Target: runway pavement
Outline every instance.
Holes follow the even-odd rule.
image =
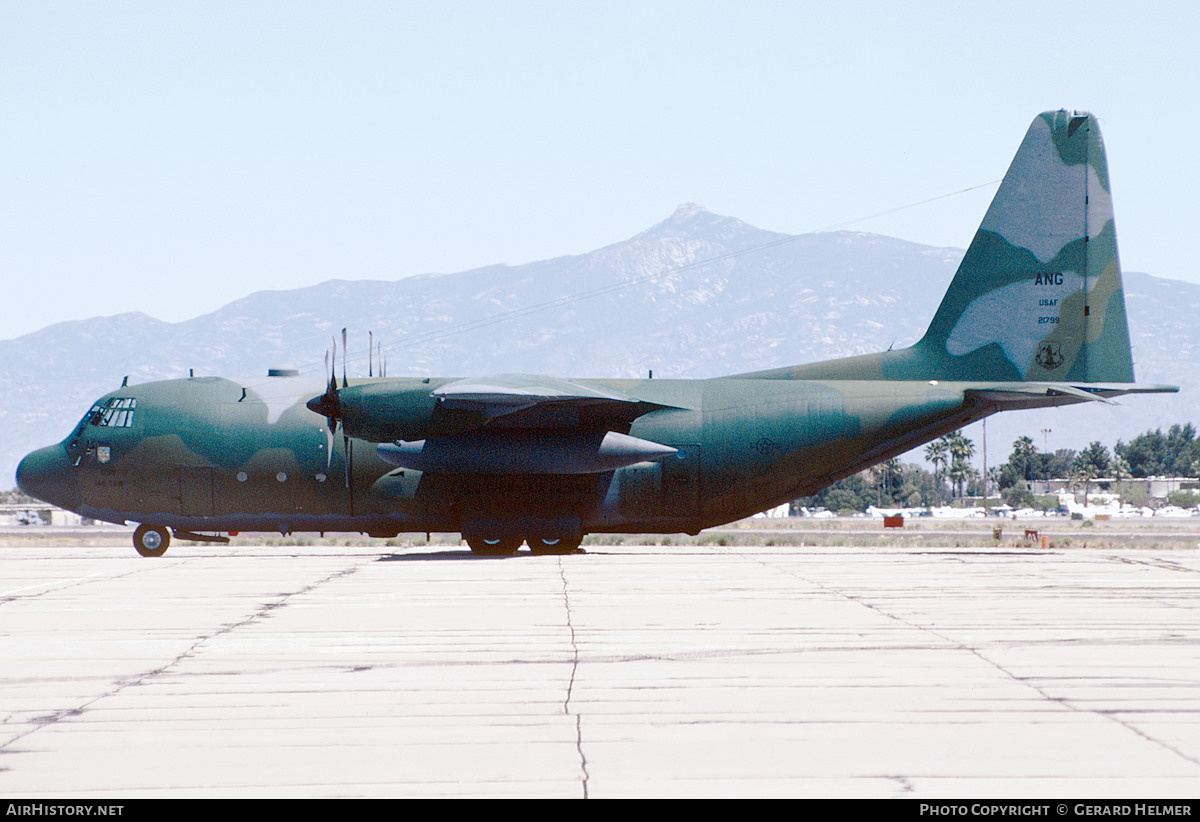
[[[1195,798],[1200,792],[1200,550],[1101,550],[593,546],[582,556],[479,559],[463,548],[240,547],[176,544],[162,559],[139,559],[129,547],[0,547],[0,796],[42,798],[464,796],[563,797],[699,796]]]

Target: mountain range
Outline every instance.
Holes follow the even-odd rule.
[[[498,265],[452,274],[428,274],[396,280],[332,280],[307,288],[253,293],[206,315],[172,324],[136,312],[61,323],[0,343],[0,423],[6,433],[0,443],[0,487],[11,487],[18,459],[36,447],[61,440],[97,397],[121,384],[188,376],[264,374],[269,367],[297,367],[304,373],[322,373],[326,352],[345,328],[350,329],[349,374],[380,373],[377,352],[368,363],[368,329],[383,352],[388,376],[466,376],[520,372],[582,377],[709,377],[908,346],[922,336],[964,251],[931,247],[873,234],[843,231],[796,235],[769,232],[688,203],[660,223],[625,241],[586,253],[515,266]],[[1117,406],[1092,404],[1001,415],[988,421],[989,459],[993,465],[1006,459],[1013,439],[1028,434],[1040,448],[1079,448],[1096,439],[1109,446],[1147,430],[1193,419],[1190,389],[1200,386],[1200,285],[1126,271],[1125,288],[1137,380],[1180,385],[1181,394],[1129,398]],[[967,432],[979,446],[977,425]]]

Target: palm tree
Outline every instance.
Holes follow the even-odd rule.
[[[903,482],[903,470],[899,458],[892,458],[874,467],[873,472],[873,478],[875,482],[880,506],[890,506],[898,502],[896,498]]]
[[[948,456],[948,445],[946,436],[929,443],[924,452],[924,458],[934,466],[935,486],[935,503],[940,505],[942,493],[941,466],[946,463]]]
[[[1098,441],[1094,441],[1077,456],[1072,477],[1084,483],[1084,505],[1088,504],[1091,481],[1108,473],[1112,461],[1107,448]]]
[[[951,460],[951,467],[950,472],[952,481],[957,480],[958,484],[958,496],[962,497],[966,481],[972,474],[973,470],[970,466],[970,460],[974,453],[974,447],[972,441],[968,439],[958,430],[946,436],[948,449]]]
[[[1037,449],[1031,437],[1023,436],[1013,442],[1013,450],[1009,461],[1015,467],[1020,466],[1021,476],[1027,483],[1035,478],[1037,459]]]
[[[957,496],[960,498],[966,496],[967,486],[970,481],[977,476],[978,472],[969,463],[957,460],[952,462],[948,474]]]
[[[1099,476],[1099,472],[1094,464],[1084,461],[1077,461],[1072,472],[1072,479],[1077,482],[1081,482],[1084,487],[1084,504],[1086,507],[1089,503],[1090,482]]]

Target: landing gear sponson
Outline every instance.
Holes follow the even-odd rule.
[[[471,536],[465,539],[472,552],[481,556],[510,556],[517,553],[523,541],[528,542],[532,553],[539,555],[560,555],[569,554],[578,550],[581,540],[553,537],[530,537],[525,540],[515,537],[495,537]]]

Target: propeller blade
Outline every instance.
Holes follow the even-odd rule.
[[[343,354],[343,377],[342,386],[343,388],[348,387],[347,370],[346,362],[347,356],[347,350],[348,346],[347,341],[347,328],[342,328]]]
[[[330,377],[329,387],[326,393],[335,393],[337,388],[335,372],[336,368],[337,348],[336,339],[331,337],[332,353],[331,359],[326,361],[329,369]]]
[[[325,365],[330,373],[330,379],[324,393],[309,400],[306,405],[309,409],[326,417],[327,421],[326,449],[327,453],[327,471],[331,468],[334,437],[341,421],[342,411],[336,376],[337,342],[333,338],[331,348],[325,351]],[[343,438],[347,454],[349,454],[349,437],[345,434],[343,425]],[[347,464],[346,479],[349,488],[349,468]],[[343,356],[345,353],[345,338],[343,344]],[[344,377],[344,388],[346,382]]]

